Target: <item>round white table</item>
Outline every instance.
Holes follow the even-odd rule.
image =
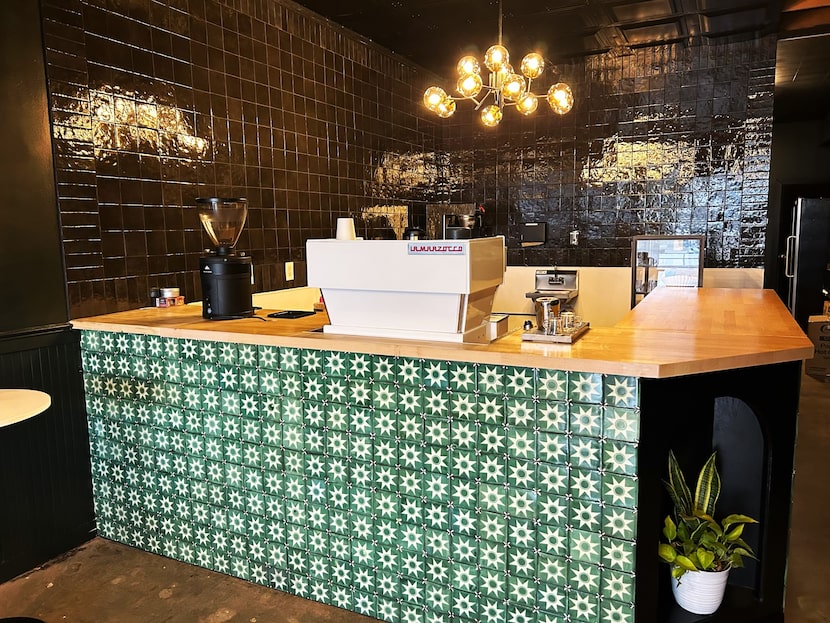
[[[23,389],[0,389],[0,427],[7,426],[24,420],[39,414],[48,409],[51,404],[51,398],[49,394],[37,390]]]

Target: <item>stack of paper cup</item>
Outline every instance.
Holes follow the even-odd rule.
[[[356,236],[355,227],[353,218],[337,218],[336,235],[336,239],[341,240],[355,240]]]

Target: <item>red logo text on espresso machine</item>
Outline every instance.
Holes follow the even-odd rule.
[[[417,242],[409,242],[407,249],[408,255],[466,255],[466,250],[465,245],[454,243],[455,244],[439,243]]]

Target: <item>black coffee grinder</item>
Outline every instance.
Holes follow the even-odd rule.
[[[247,215],[247,200],[243,198],[211,198],[196,198],[200,220],[216,249],[206,251],[200,258],[200,270],[204,318],[216,320],[244,318],[253,316],[252,291],[252,258],[243,252],[235,252],[233,248],[238,240],[245,223]]]

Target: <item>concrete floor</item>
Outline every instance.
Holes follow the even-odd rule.
[[[84,546],[36,570],[0,585],[0,617],[36,617],[47,623],[325,623],[371,623],[373,619],[310,601],[97,538]],[[830,385],[805,376],[803,381],[797,457],[785,623],[813,623],[830,621],[830,593],[827,589],[830,566],[826,553],[830,548],[830,481],[826,476],[830,463]]]

